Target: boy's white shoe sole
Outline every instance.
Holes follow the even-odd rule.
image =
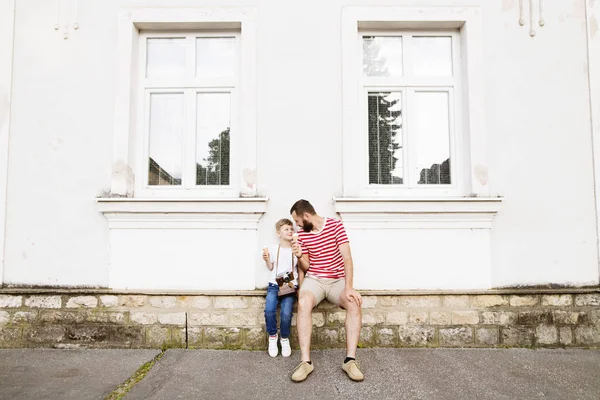
[[[278,354],[278,344],[277,346],[278,336],[272,337],[269,336],[268,353],[270,357],[276,357]]]

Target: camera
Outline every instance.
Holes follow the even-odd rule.
[[[284,284],[288,284],[292,281],[294,280],[294,276],[293,272],[289,271],[291,272],[287,272],[280,274],[276,277],[276,281],[278,285],[279,286],[283,286]]]

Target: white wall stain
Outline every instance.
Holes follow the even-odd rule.
[[[599,29],[599,25],[597,20],[593,14],[590,18],[590,36],[592,40],[596,37],[596,33],[597,34]]]
[[[256,183],[256,171],[252,169],[247,168],[243,168],[243,177],[244,181],[248,188],[252,188]]]
[[[4,125],[5,123],[8,118],[10,107],[10,99],[7,93],[6,89],[4,89],[0,91],[0,130]]]
[[[512,10],[515,6],[516,2],[516,0],[502,0],[502,10],[505,12]]]
[[[474,173],[477,180],[482,186],[486,186],[488,182],[489,178],[488,169],[487,167],[479,164],[478,164],[474,166]]]
[[[113,185],[111,188],[111,196],[120,196],[133,197],[133,190],[135,177],[132,169],[128,164],[122,160],[113,163],[112,171],[113,177]]]

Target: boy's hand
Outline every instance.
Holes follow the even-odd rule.
[[[263,248],[263,255],[262,257],[264,261],[268,261],[270,260],[268,248]]]

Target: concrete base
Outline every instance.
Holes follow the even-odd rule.
[[[156,350],[63,350],[41,349],[14,349],[12,350],[0,350],[0,399],[22,400],[37,399],[65,399],[82,400],[86,399],[95,400],[103,398],[113,391],[116,387],[124,382],[141,366],[155,357],[160,352]]]
[[[195,350],[169,350],[145,378],[125,398],[129,400],[141,399],[308,399],[494,399],[597,399],[600,392],[600,351],[590,350],[463,349],[365,349],[358,352],[358,358],[366,379],[361,384],[350,381],[340,367],[346,353],[342,350],[318,350],[311,353],[315,369],[305,382],[297,384],[292,382],[289,377],[299,360],[299,352],[294,352],[290,358],[271,358],[264,352]]]

